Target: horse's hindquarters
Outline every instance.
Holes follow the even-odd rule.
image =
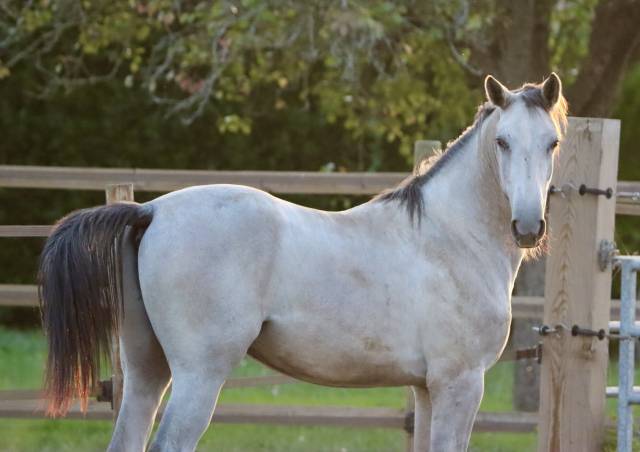
[[[257,292],[265,276],[259,271],[269,259],[268,246],[273,243],[272,231],[266,218],[259,219],[255,211],[242,212],[242,199],[249,190],[204,187],[177,193],[154,201],[154,220],[141,240],[138,257],[140,286],[146,312],[171,369],[172,392],[152,446],[152,451],[194,450],[198,440],[209,424],[221,386],[232,370],[245,355],[249,346],[258,334],[263,317]]]

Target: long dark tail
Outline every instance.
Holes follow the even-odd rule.
[[[64,415],[75,397],[80,398],[82,410],[86,410],[91,388],[99,381],[101,357],[108,353],[112,338],[117,336],[122,310],[121,263],[121,241],[126,225],[143,231],[152,221],[152,208],[135,203],[118,203],[73,212],[59,221],[47,241],[41,255],[38,275],[39,295],[43,327],[48,343],[48,355],[45,379],[45,393],[49,402],[47,412],[51,415]]]

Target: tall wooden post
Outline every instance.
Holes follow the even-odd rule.
[[[517,411],[537,412],[539,408],[540,381],[540,366],[532,359],[515,361],[514,366],[513,401],[513,408]],[[514,295],[543,297],[545,284],[545,267],[546,257],[542,256],[537,259],[523,263],[516,278],[514,289]],[[540,324],[540,318],[513,318],[511,326],[511,346],[516,350],[535,346],[539,341],[538,335],[532,328]]]
[[[121,364],[120,356],[119,337],[112,337],[111,361],[112,365],[112,405],[114,420],[117,420],[122,400],[123,390],[123,374]],[[108,185],[106,189],[106,203],[110,204],[121,201],[134,201],[133,184],[115,184],[113,185]]]
[[[557,188],[570,183],[574,188],[565,197],[555,193],[550,200],[550,254],[547,260],[545,292],[544,323],[552,327],[560,324],[559,332],[545,335],[542,358],[538,445],[538,452],[558,452],[571,451],[590,452],[601,451],[604,437],[606,375],[608,359],[608,340],[601,341],[594,337],[572,336],[571,329],[573,325],[596,330],[608,328],[610,307],[611,267],[601,271],[598,260],[598,251],[602,240],[613,240],[615,213],[615,195],[610,200],[601,195],[579,194],[579,187],[583,184],[590,188],[611,189],[616,190],[620,122],[616,120],[584,118],[570,118],[568,133],[558,157],[553,183]]]
[[[420,140],[415,143],[414,150],[414,171],[416,171],[421,162],[433,155],[441,149],[441,145],[440,141],[434,140]],[[414,395],[411,388],[407,388],[407,398],[404,415],[414,417]],[[406,444],[405,448],[407,452],[413,452],[413,441],[414,437],[413,433],[413,422],[409,422],[406,424],[412,428],[407,429],[406,440]]]
[[[415,404],[413,391],[410,387],[406,387],[406,392],[405,417],[405,430],[406,434],[405,439],[405,448],[406,452],[413,452],[414,432],[415,408]]]

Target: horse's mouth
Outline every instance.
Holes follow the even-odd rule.
[[[527,249],[534,248],[540,245],[542,239],[542,235],[534,234],[513,234],[517,246],[520,248]]]

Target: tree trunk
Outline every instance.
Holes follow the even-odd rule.
[[[511,88],[515,88],[528,81],[540,81],[549,73],[549,55],[548,42],[550,17],[553,0],[516,0],[505,3],[505,9],[502,24],[497,27],[499,31],[496,42],[499,55],[497,67],[498,78]]]
[[[549,32],[549,26],[554,0],[513,0],[502,5],[496,15],[497,20],[491,33],[490,44],[487,49],[481,51],[475,43],[469,43],[469,47],[476,53],[471,56],[472,64],[481,68],[484,72],[493,74],[509,88],[516,88],[526,82],[533,81],[541,81],[549,72],[549,65],[550,55],[548,46]]]
[[[637,48],[640,44],[640,0],[601,0],[597,6],[590,36],[589,51],[574,84],[568,88],[567,93],[571,113],[575,116],[605,117],[610,114],[620,83]]]

